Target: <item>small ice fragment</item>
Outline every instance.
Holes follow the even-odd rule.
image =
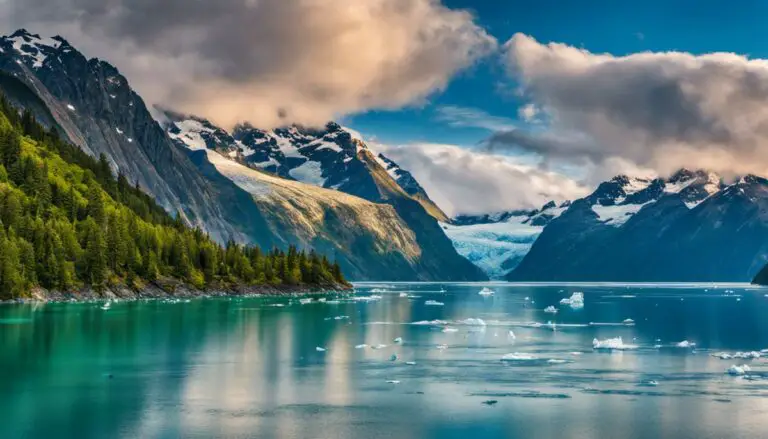
[[[375,346],[371,346],[372,349],[378,350],[386,348],[388,346],[385,344],[379,344]]]
[[[457,328],[453,328],[447,327],[442,330],[443,333],[454,333],[458,332],[458,330]]]
[[[316,351],[319,352],[324,352],[327,350],[324,348],[320,347],[316,347]]]
[[[630,350],[638,348],[636,345],[626,344],[622,341],[624,340],[620,337],[616,337],[603,340],[593,339],[593,349],[598,350]]]
[[[516,336],[512,330],[510,330],[508,334],[509,338],[513,339],[514,341],[516,338]]]
[[[544,312],[547,313],[555,314],[559,311],[553,306],[549,306],[545,308]]]
[[[741,376],[746,375],[747,372],[751,371],[751,368],[747,365],[743,365],[739,366],[735,365],[733,365],[727,369],[726,373],[733,376]]]
[[[299,300],[300,304],[302,304],[303,305],[312,303],[312,299],[310,298],[303,298]]]
[[[403,341],[402,337],[398,337],[393,340],[394,343],[402,343]]]
[[[574,309],[580,309],[584,307],[584,297],[582,292],[574,292],[570,298],[565,298],[560,301],[560,305],[568,305]]]
[[[582,352],[571,352],[570,355],[574,356],[578,356],[582,355]]]
[[[400,292],[399,297],[403,298],[408,297],[408,294],[404,292],[402,293],[401,294]]]
[[[539,358],[530,354],[520,353],[514,353],[506,354],[502,357],[501,361],[535,361]]]
[[[530,301],[530,298],[529,297],[525,297],[524,300],[526,301]],[[768,295],[765,296],[768,297]]]
[[[412,361],[409,361],[404,364],[411,366],[416,365],[416,362]]]
[[[567,363],[567,360],[559,359],[550,359],[546,362],[549,364],[563,364]]]
[[[444,306],[444,303],[433,300],[427,300],[425,303],[426,306]]]
[[[634,325],[635,323],[635,321],[629,318],[627,319],[625,319],[622,323],[625,325]]]
[[[386,383],[391,384],[400,384],[400,381],[398,380],[387,380]]]
[[[318,302],[324,303],[328,300],[325,298],[320,298],[319,297]]]
[[[366,344],[360,344],[355,346],[355,349],[364,349],[369,346]]]
[[[688,341],[687,339],[676,344],[676,347],[681,348],[693,348],[697,345],[696,344]]]
[[[444,350],[448,348],[449,347],[445,344],[439,344],[441,345],[437,345],[437,349],[440,350]]]
[[[655,387],[659,385],[660,384],[656,381],[654,380],[650,380],[643,383],[646,386]]]
[[[71,111],[75,111],[75,107],[73,105],[69,104],[67,104],[67,108]]]
[[[459,322],[465,324],[463,325],[474,326],[487,326],[486,322],[483,320],[479,318],[469,318]]]
[[[398,361],[397,360],[398,358],[397,354],[392,354],[389,360],[392,362]]]
[[[490,296],[494,295],[495,291],[487,287],[483,287],[478,294],[482,296]]]

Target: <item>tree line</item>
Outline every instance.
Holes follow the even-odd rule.
[[[178,214],[173,218],[136,184],[131,184],[121,172],[114,176],[108,161],[103,154],[97,159],[61,139],[55,129],[43,128],[29,111],[18,112],[4,96],[0,96],[0,298],[24,297],[35,286],[51,290],[71,291],[88,286],[98,289],[118,285],[141,289],[146,283],[166,278],[180,280],[200,289],[248,285],[329,285],[346,283],[339,265],[314,252],[301,251],[294,247],[264,252],[256,247],[229,242],[224,246],[218,244],[200,229],[187,227]]]

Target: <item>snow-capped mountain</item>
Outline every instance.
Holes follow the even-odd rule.
[[[768,188],[768,180],[753,176],[747,176],[730,185],[724,184],[719,176],[711,172],[682,170],[668,179],[645,180],[620,176],[602,184],[589,196],[576,201],[559,217],[547,225],[519,266],[508,275],[509,280],[531,281],[749,281],[768,259]]]
[[[237,138],[201,120],[189,120],[179,126],[175,142],[152,116],[139,96],[115,67],[104,61],[87,58],[60,37],[46,38],[21,30],[0,39],[0,90],[17,106],[30,110],[40,122],[92,155],[104,154],[114,170],[137,182],[170,212],[178,212],[189,222],[200,227],[221,242],[231,239],[268,248],[292,244],[315,249],[339,261],[348,277],[357,280],[479,280],[486,278],[482,272],[457,253],[438,225],[423,206],[424,201],[410,196],[395,182],[367,149],[359,149],[355,159],[368,171],[363,182],[372,183],[365,187],[387,203],[367,201],[355,196],[272,177],[239,164],[250,162],[257,163],[257,151],[251,149],[259,133],[242,129]],[[307,139],[310,134],[289,130],[273,139],[289,149],[287,138],[296,135],[295,149],[310,151],[317,160],[334,146]],[[299,152],[294,156],[283,153],[286,171],[306,181],[315,174]],[[335,131],[340,139],[344,134],[335,128],[317,136],[325,143]],[[183,133],[192,136],[179,145],[178,138]],[[323,179],[338,178],[328,173]]]
[[[452,241],[458,252],[483,270],[491,279],[501,279],[510,271],[515,268],[527,253],[546,225],[565,211],[571,203],[565,202],[558,205],[552,201],[540,209],[511,211],[481,215],[459,215],[449,224],[441,223],[446,234]]]
[[[193,150],[213,149],[238,162],[251,168],[268,172],[286,178],[325,188],[337,190],[376,202],[385,202],[391,195],[377,180],[373,173],[383,174],[378,179],[392,179],[391,184],[396,185],[417,201],[438,220],[444,221],[448,218],[431,199],[411,174],[382,154],[378,154],[371,150],[358,133],[332,122],[321,128],[293,126],[271,130],[262,130],[246,124],[235,127],[231,134],[202,118],[164,111],[168,120],[165,125],[170,137],[180,145]],[[363,155],[374,157],[376,165],[368,164]]]

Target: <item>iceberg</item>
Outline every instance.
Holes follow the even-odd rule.
[[[570,298],[563,298],[560,302],[561,305],[567,305],[574,309],[580,309],[584,307],[584,296],[582,292],[574,292]]]
[[[603,340],[593,339],[593,349],[598,350],[609,350],[607,351],[616,350],[630,350],[637,349],[637,345],[627,344],[624,343],[622,337],[616,337]]]
[[[426,306],[444,306],[444,303],[433,300],[427,300],[425,303]]]
[[[746,375],[748,371],[749,373],[752,369],[747,365],[743,365],[739,366],[735,365],[733,365],[727,369],[726,373],[733,376],[741,376]]]
[[[622,323],[625,325],[630,326],[635,324],[635,321],[631,319],[627,318],[629,319],[625,319]]]
[[[510,330],[508,334],[509,338],[513,339],[514,341],[516,338],[516,336],[512,330]]]
[[[483,287],[478,294],[482,296],[491,296],[495,294],[494,290],[490,289],[491,288]]]
[[[549,306],[545,308],[544,311],[546,313],[556,314],[559,311],[553,306]]]

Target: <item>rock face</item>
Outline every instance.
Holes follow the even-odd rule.
[[[371,151],[358,134],[331,121],[321,129],[293,126],[272,130],[262,130],[249,125],[237,125],[231,134],[207,120],[199,117],[180,114],[172,111],[161,110],[167,119],[164,125],[170,137],[180,145],[192,150],[211,149],[252,169],[261,170],[286,178],[329,189],[333,189],[376,202],[385,202],[390,194],[381,192],[381,188],[372,174],[383,168],[398,187],[422,205],[427,212],[439,221],[447,221],[447,217],[429,197],[423,188],[410,173],[385,156]],[[375,157],[375,163],[368,163],[360,157],[360,151],[367,151]]]
[[[682,170],[668,179],[643,180],[620,176],[602,184],[588,197],[575,201],[560,217],[555,219],[546,227],[520,265],[507,276],[508,280],[523,281],[749,281],[765,265],[768,255],[768,180],[753,176],[747,176],[730,185],[724,185],[716,174],[703,171]]]
[[[456,253],[425,206],[431,204],[407,194],[371,154],[336,125],[314,133],[324,143],[311,145],[309,130],[286,129],[266,142],[271,148],[261,148],[263,156],[256,152],[260,136],[270,134],[243,126],[232,135],[198,120],[193,130],[183,125],[169,135],[152,116],[142,100],[116,68],[101,60],[88,59],[61,37],[45,38],[21,30],[0,39],[0,87],[14,102],[32,111],[41,123],[56,128],[73,143],[94,156],[105,154],[115,171],[136,182],[169,211],[178,213],[222,242],[228,240],[258,244],[265,248],[295,244],[339,259],[348,278],[358,280],[477,280],[485,278],[481,271]],[[295,186],[287,187],[271,181],[273,196],[264,197],[239,175],[219,171],[219,157],[232,164],[243,163],[252,168],[270,170],[264,163],[275,161],[275,173],[296,179]],[[328,190],[316,192],[316,187],[301,183],[316,177],[318,167],[324,186],[344,191],[370,201]],[[288,138],[294,138],[297,146],[293,155],[270,146],[288,146]],[[199,137],[179,143],[183,131],[200,133]],[[350,151],[325,158],[335,147]],[[436,205],[431,215],[440,217]]]

